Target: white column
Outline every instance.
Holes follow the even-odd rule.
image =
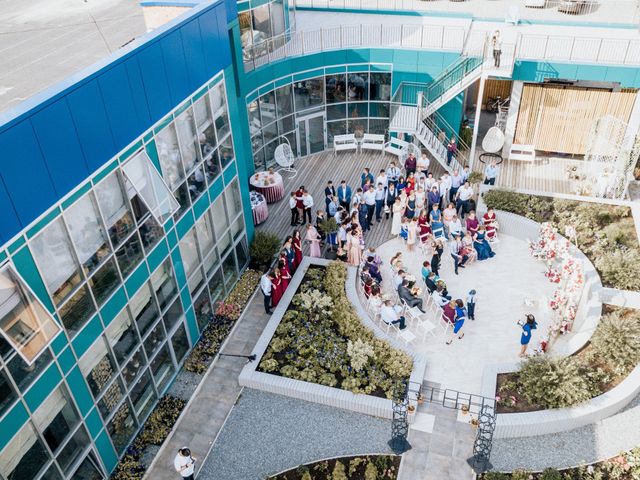
[[[510,97],[510,102],[505,127],[505,141],[502,152],[503,159],[507,157],[513,143],[521,99],[523,90],[524,82],[520,81],[513,81]]]
[[[476,110],[474,119],[473,132],[472,143],[470,148],[469,157],[468,163],[471,171],[473,171],[473,165],[475,157],[476,148],[479,126],[480,117],[482,108],[482,101],[485,83],[486,79],[484,75],[482,75],[479,81],[480,82],[478,92],[476,103]]]

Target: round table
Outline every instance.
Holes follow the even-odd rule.
[[[268,218],[268,210],[267,203],[265,197],[261,193],[255,192],[250,192],[250,201],[252,210],[254,225],[258,225],[263,222]]]
[[[272,173],[265,171],[261,172],[258,172],[250,177],[250,185],[258,192],[264,195],[267,203],[273,203],[283,198],[285,193],[282,176],[277,172]]]

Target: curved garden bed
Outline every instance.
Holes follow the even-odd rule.
[[[269,477],[266,480],[384,480],[396,480],[399,468],[401,457],[396,455],[360,455],[362,456],[343,457],[327,459],[299,466]]]

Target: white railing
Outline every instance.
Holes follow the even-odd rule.
[[[518,59],[567,61],[606,64],[631,65],[635,66],[640,65],[640,40],[617,38],[578,37],[569,36],[521,35],[518,51],[516,55]]]
[[[363,24],[340,26],[285,34],[271,38],[256,45],[244,47],[243,54],[246,72],[274,61],[290,57],[296,57],[314,53],[351,48],[385,47],[435,50],[461,53],[467,29],[463,27],[436,25],[405,25]]]

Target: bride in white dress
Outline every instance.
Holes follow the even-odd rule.
[[[394,236],[399,236],[401,229],[402,215],[403,217],[405,207],[403,205],[401,200],[398,196],[393,204],[392,211],[392,215],[393,213],[392,219],[391,234]]]

